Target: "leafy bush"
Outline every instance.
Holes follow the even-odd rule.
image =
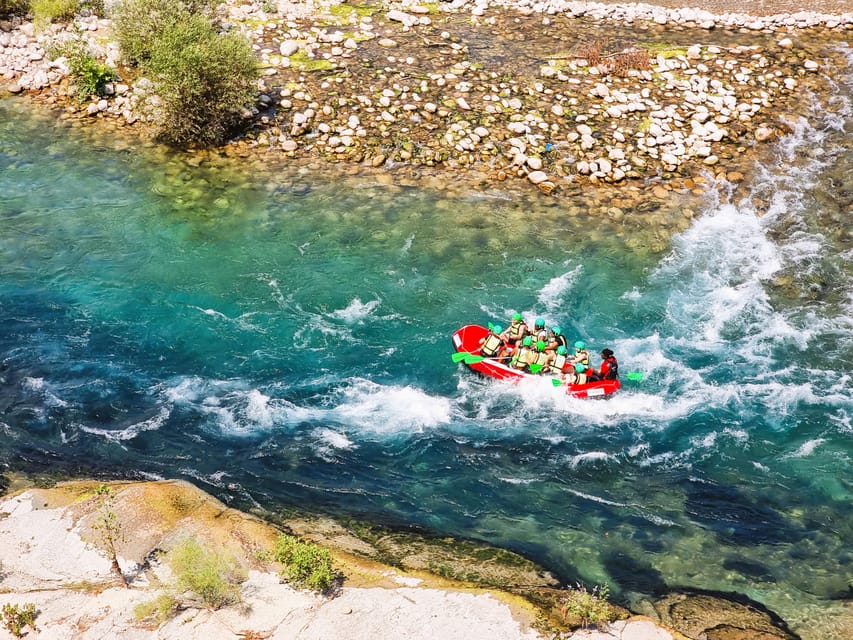
[[[79,0],[30,0],[30,6],[34,17],[33,20],[36,25],[40,27],[49,24],[54,21],[66,21],[71,19],[80,7]]]
[[[29,8],[29,0],[0,0],[0,17],[10,15],[19,14],[23,14],[27,12]]]
[[[2,612],[4,621],[4,626],[14,635],[19,638],[24,636],[23,627],[28,626],[35,630],[35,619],[37,615],[36,605],[32,603],[28,603],[20,607],[16,604],[5,603],[2,608]]]
[[[332,586],[335,576],[329,551],[309,542],[305,542],[294,536],[282,534],[277,541],[274,551],[274,558],[286,566],[280,574],[288,581],[298,587],[305,587],[319,591],[326,591]]]
[[[596,586],[589,592],[584,585],[578,584],[576,588],[570,590],[561,607],[561,613],[569,622],[585,627],[591,624],[598,626],[614,620],[616,616],[616,611],[607,601],[609,594],[608,585]]]
[[[214,610],[240,601],[239,586],[246,578],[246,574],[233,558],[205,550],[196,540],[189,538],[172,551],[170,564],[177,578],[178,587],[183,590],[188,590],[199,596],[206,605]]]
[[[258,65],[249,43],[242,36],[217,33],[206,18],[196,15],[165,30],[154,43],[150,58],[144,67],[152,76],[156,92],[162,100],[158,121],[160,137],[166,141],[181,146],[218,144],[224,141],[241,120],[242,112],[254,103]]]
[[[76,96],[79,101],[83,102],[93,95],[103,96],[106,84],[118,78],[116,71],[107,65],[100,63],[92,54],[86,42],[82,38],[77,37],[50,49],[48,53],[53,57],[63,56],[67,57],[70,73],[76,84]],[[101,486],[95,489],[96,495],[101,495]]]
[[[148,110],[159,129],[160,139],[178,146],[206,146],[224,142],[240,121],[243,112],[254,103],[259,68],[250,44],[245,38],[235,34],[220,34],[211,22],[210,0],[122,0],[113,8],[115,33],[123,54],[130,63],[139,65],[141,69],[153,81],[153,91],[161,100]]]
[[[121,0],[114,4],[111,10],[114,32],[120,48],[128,63],[135,65],[141,64],[150,58],[152,47],[164,30],[182,22],[192,15],[211,16],[215,0]]]
[[[138,604],[134,609],[134,617],[138,622],[155,621],[158,625],[164,623],[174,617],[178,610],[178,603],[176,599],[173,595],[164,593],[159,595],[152,600]]]

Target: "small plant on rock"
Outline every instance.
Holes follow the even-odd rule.
[[[79,102],[85,102],[93,95],[104,96],[106,84],[118,78],[116,71],[107,65],[101,63],[95,58],[84,39],[78,36],[50,48],[48,52],[53,58],[63,56],[67,59],[70,73],[76,84],[76,96]]]
[[[210,552],[204,548],[194,539],[188,538],[172,551],[170,564],[177,578],[178,588],[190,591],[198,596],[206,606],[214,610],[240,602],[239,585],[246,580],[245,572],[233,558],[227,555]]]
[[[569,624],[584,627],[591,625],[601,626],[615,619],[617,613],[607,600],[609,593],[608,585],[598,586],[589,591],[583,584],[578,584],[576,588],[570,589],[562,604],[560,611]]]
[[[179,603],[173,594],[164,593],[151,600],[138,604],[134,609],[134,617],[137,622],[153,622],[159,625],[163,624],[175,616],[179,608]]]
[[[282,534],[277,541],[274,551],[275,559],[285,565],[281,575],[289,582],[298,587],[304,587],[323,592],[328,590],[333,584],[336,577],[329,551],[315,544],[301,540],[295,536]]]
[[[37,612],[35,604],[31,603],[24,604],[23,607],[16,604],[7,603],[3,605],[2,610],[4,625],[14,636],[20,638],[24,635],[23,630],[28,625],[31,629],[36,630],[35,623]]]

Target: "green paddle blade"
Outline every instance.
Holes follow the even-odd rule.
[[[471,364],[481,362],[487,358],[483,356],[477,356],[469,355],[463,359],[465,364]]]
[[[451,358],[454,363],[460,362],[467,357],[471,356],[471,354],[466,352],[457,352],[452,354]]]
[[[558,387],[562,386],[563,382],[559,379],[553,378],[551,380],[552,384],[554,387]]]
[[[487,326],[490,331],[493,331],[495,326],[493,323],[489,322],[488,321]]]
[[[534,363],[529,365],[530,372],[535,374],[541,371],[543,367],[543,365]]]
[[[643,376],[642,372],[630,372],[626,374],[626,379],[634,381],[638,381],[638,382],[643,380]]]

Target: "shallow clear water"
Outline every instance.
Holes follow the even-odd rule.
[[[853,377],[853,249],[849,232],[849,193],[853,191],[851,85],[840,81],[837,94],[771,150],[751,183],[729,198],[699,198],[687,204],[699,213],[691,223],[674,210],[651,223],[636,211],[620,226],[566,213],[572,203],[491,192],[462,196],[388,184],[377,177],[331,179],[309,170],[265,172],[225,162],[195,168],[151,151],[130,151],[65,126],[17,101],[0,101],[0,452],[9,468],[187,478],[235,504],[296,505],[479,539],[526,553],[568,580],[610,584],[612,593],[640,608],[643,599],[682,586],[743,593],[779,612],[805,638],[841,639],[850,626],[844,603],[853,580]],[[466,322],[503,322],[516,309],[561,325],[570,338],[614,349],[624,370],[645,375],[608,400],[577,400],[557,395],[549,384],[514,387],[479,378],[450,360],[450,332]]]

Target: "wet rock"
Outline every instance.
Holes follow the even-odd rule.
[[[779,616],[757,603],[737,594],[722,594],[695,592],[671,593],[652,604],[659,621],[675,629],[692,639],[699,640],[800,640],[798,636],[789,630],[786,624]]]

